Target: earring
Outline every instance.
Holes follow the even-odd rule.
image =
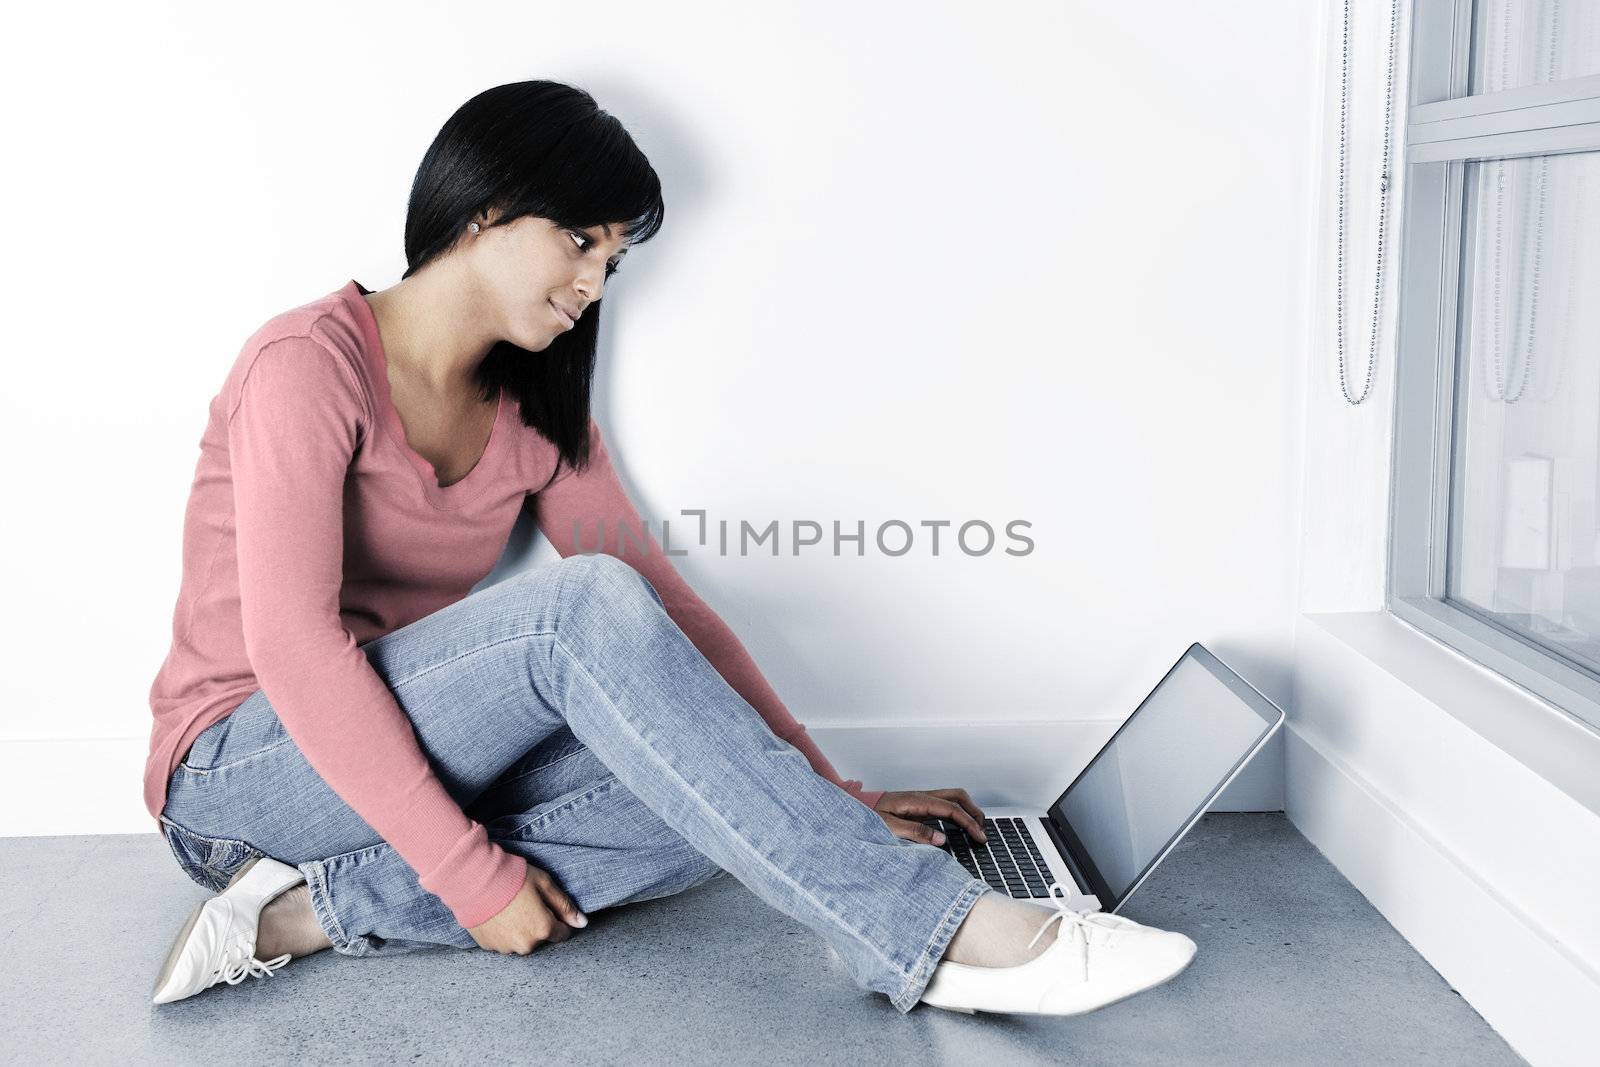
[[[468,227],[469,231],[474,234],[480,233],[480,225],[476,222],[471,222]]]

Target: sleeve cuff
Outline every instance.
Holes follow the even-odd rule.
[[[527,863],[521,856],[508,852],[488,839],[481,824],[474,824],[472,829],[438,868],[422,883],[422,887],[438,896],[451,911],[461,928],[469,929],[492,918],[505,908],[517,894],[526,880]]]

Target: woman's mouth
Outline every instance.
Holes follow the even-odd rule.
[[[564,328],[569,329],[574,325],[574,320],[569,317],[551,300],[550,305],[555,312],[558,318],[562,321]]]

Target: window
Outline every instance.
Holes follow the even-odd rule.
[[[1600,733],[1600,0],[1414,0],[1399,298],[1398,366],[1388,606],[1396,615],[1532,691]]]

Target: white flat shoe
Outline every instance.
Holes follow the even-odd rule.
[[[306,879],[298,869],[265,856],[252,858],[240,867],[223,892],[199,904],[182,927],[154,983],[151,1003],[158,1005],[190,997],[223,980],[233,986],[251,975],[270,977],[293,957],[288,953],[264,962],[254,957],[260,914],[267,904]]]
[[[1087,1013],[1164,983],[1185,969],[1196,953],[1196,944],[1183,934],[1156,929],[1110,913],[1073,910],[1063,903],[1072,894],[1058,883],[1049,887],[1057,910],[1045,922],[1029,947],[1038,942],[1051,922],[1062,921],[1053,944],[1036,958],[1015,967],[991,968],[944,962],[938,964],[919,1001],[933,1006],[966,1013],[983,1012],[1069,1016]]]

